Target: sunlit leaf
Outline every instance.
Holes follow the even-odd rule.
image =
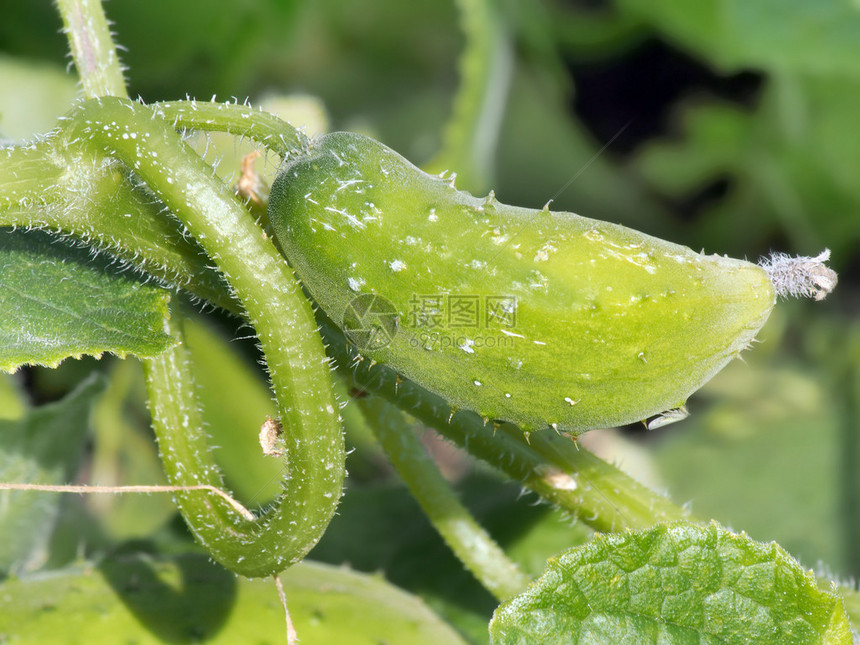
[[[104,562],[97,567],[74,568],[29,579],[11,580],[0,586],[0,633],[11,642],[67,645],[72,634],[76,642],[94,644],[134,643],[140,644],[205,642],[209,645],[244,643],[285,643],[284,615],[272,579],[244,580],[209,562],[205,556],[187,556],[166,560],[152,560],[138,555]],[[302,643],[348,643],[352,645],[377,645],[387,643],[402,645],[461,645],[463,640],[416,598],[374,576],[358,574],[342,568],[304,562],[281,574],[292,619]]]
[[[495,613],[490,629],[493,644],[533,643],[580,644],[591,643],[685,645],[747,645],[850,645],[852,637],[842,600],[832,592],[819,590],[814,578],[775,543],[761,544],[742,534],[734,534],[714,524],[704,527],[682,521],[638,532],[600,535],[584,546],[573,548],[550,560],[545,574],[523,593],[503,603]]]
[[[25,364],[55,366],[65,358],[109,352],[122,356],[130,353],[142,356],[156,355],[171,345],[173,339],[161,329],[167,314],[168,292],[109,266],[107,260],[93,259],[86,250],[61,244],[46,234],[35,232],[23,233],[0,229],[0,371],[13,371]]]

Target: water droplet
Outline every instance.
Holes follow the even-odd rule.
[[[465,352],[473,355],[476,351],[472,348],[475,344],[474,340],[466,338],[463,343],[458,347]]]
[[[647,429],[650,430],[656,429],[682,420],[688,417],[689,413],[685,406],[679,406],[681,407],[666,411],[648,421],[646,425]]]
[[[594,242],[602,242],[604,239],[604,235],[599,229],[595,228],[591,228],[583,234],[586,238]]]

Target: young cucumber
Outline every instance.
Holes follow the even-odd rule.
[[[776,302],[770,277],[757,264],[701,253],[616,225],[565,213],[518,208],[456,190],[449,181],[422,172],[398,154],[374,140],[351,133],[333,133],[315,141],[307,153],[284,163],[270,193],[269,216],[280,247],[318,304],[352,339],[366,355],[446,398],[454,408],[470,409],[485,417],[514,422],[527,431],[550,426],[572,433],[633,422],[683,406],[685,399],[750,344]]]

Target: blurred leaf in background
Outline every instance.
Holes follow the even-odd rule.
[[[157,559],[141,555],[109,557],[96,567],[72,567],[37,577],[14,580],[6,584],[4,605],[0,610],[0,632],[12,642],[65,645],[73,633],[77,641],[95,644],[124,642],[141,644],[202,642],[216,644],[280,642],[284,634],[284,615],[271,579],[250,580],[236,577],[200,554]],[[282,574],[285,591],[290,600],[290,614],[298,631],[307,642],[330,643],[427,645],[464,643],[459,637],[418,599],[373,576],[357,574],[346,569],[302,562]]]
[[[83,460],[85,443],[89,430],[90,409],[93,401],[104,389],[104,379],[93,377],[83,382],[62,401],[31,409],[17,421],[0,421],[0,482],[53,485],[67,483],[75,475]],[[60,501],[60,494],[31,491],[2,490],[0,494],[0,577],[37,568],[48,558],[46,549]]]

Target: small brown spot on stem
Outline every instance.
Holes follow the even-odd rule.
[[[283,433],[283,429],[280,421],[267,417],[265,422],[261,426],[259,434],[259,442],[265,456],[272,456],[279,457],[284,454],[284,450],[278,447],[278,440]]]

